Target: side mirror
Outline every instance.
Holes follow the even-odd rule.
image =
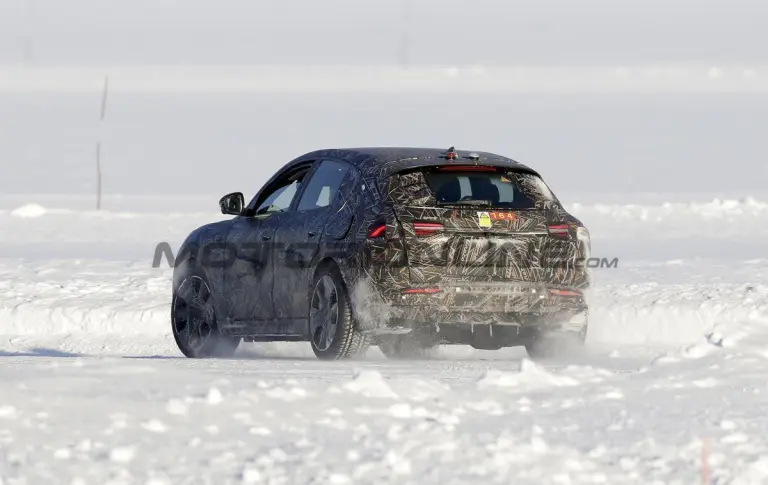
[[[222,214],[239,216],[243,214],[245,204],[244,195],[239,192],[235,192],[227,195],[221,198],[219,202]]]

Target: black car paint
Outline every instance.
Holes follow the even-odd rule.
[[[467,152],[459,151],[456,160],[445,159],[443,150],[419,148],[365,148],[320,150],[302,155],[279,170],[250,201],[242,216],[197,228],[183,244],[173,278],[176,288],[189,265],[202,266],[210,282],[220,330],[224,334],[264,340],[309,340],[308,313],[310,290],[316,269],[324,263],[338,266],[349,295],[363,284],[368,290],[364,303],[352,301],[359,328],[377,333],[400,327],[406,322],[418,325],[508,323],[519,326],[558,325],[571,315],[588,310],[583,296],[566,298],[540,294],[550,286],[583,290],[589,286],[588,270],[572,265],[542,269],[538,267],[536,278],[522,271],[516,282],[500,283],[482,272],[473,278],[464,273],[458,278],[445,277],[451,271],[443,271],[441,278],[430,278],[429,264],[418,267],[409,261],[408,243],[414,252],[412,228],[407,223],[408,217],[441,219],[449,209],[419,209],[419,214],[408,213],[409,209],[399,197],[408,197],[411,206],[420,194],[429,197],[417,168],[450,165],[488,165],[539,175],[535,171],[511,159],[479,151],[479,161],[469,157]],[[268,190],[287,173],[312,165],[290,206],[294,210],[309,180],[323,159],[347,163],[351,167],[330,206],[317,209],[258,215],[253,212]],[[564,210],[556,199],[546,210],[546,223],[563,223],[574,229],[582,224]],[[403,289],[426,284],[442,284],[447,290],[435,295],[421,294],[403,295]],[[576,260],[583,251],[572,239],[564,252],[565,260]],[[383,237],[369,240],[368,229],[380,222],[387,224]],[[535,251],[548,251],[548,239],[538,239]],[[216,258],[221,247],[235,254]],[[373,306],[373,312],[360,307],[364,304]]]

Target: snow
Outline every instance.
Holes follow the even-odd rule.
[[[37,204],[29,204],[24,206],[23,206],[16,209],[11,212],[11,216],[17,217],[28,218],[33,218],[40,217],[46,214],[47,210],[43,207]]]
[[[233,360],[188,360],[176,350],[168,323],[171,268],[151,266],[156,243],[167,240],[175,250],[190,228],[220,218],[214,197],[168,203],[190,210],[156,211],[157,202],[107,197],[108,210],[97,213],[69,198],[7,199],[0,207],[0,439],[0,483],[205,483],[464,484],[468,483],[563,484],[666,484],[713,483],[751,485],[768,483],[768,426],[764,417],[768,396],[764,369],[768,363],[768,261],[765,256],[766,199],[745,197],[689,200],[602,201],[573,198],[569,208],[590,227],[595,257],[619,258],[618,268],[596,268],[587,348],[548,361],[534,362],[519,348],[483,352],[466,347],[442,347],[425,361],[389,361],[376,348],[360,359],[341,362],[318,362],[306,343],[243,344]]]
[[[500,371],[493,369],[486,372],[478,382],[478,388],[507,387],[520,387],[529,390],[553,387],[574,386],[578,385],[580,381],[565,375],[557,375],[549,372],[527,359],[522,359],[519,372],[512,373]]]
[[[613,65],[594,66],[548,65],[426,65],[405,67],[396,64],[308,65],[235,65],[149,66],[135,65],[82,67],[78,66],[0,66],[0,93],[101,93],[108,76],[110,92],[119,94],[130,93],[174,94],[269,93],[311,94],[358,93],[441,93],[456,94],[479,93],[575,94],[636,93],[751,93],[764,94],[768,89],[764,74],[768,68],[762,63],[757,65],[729,64],[723,67],[711,67],[706,64],[648,65],[641,64],[618,69]]]

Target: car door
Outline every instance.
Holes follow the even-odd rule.
[[[304,186],[293,217],[278,228],[275,237],[277,251],[274,255],[274,290],[275,314],[277,318],[284,319],[298,320],[307,318],[309,290],[317,257],[322,247],[333,243],[334,237],[329,238],[326,230],[327,222],[341,212],[347,215],[347,228],[351,222],[352,212],[341,211],[350,188],[349,177],[356,177],[357,171],[350,165],[345,162],[333,160],[323,160],[317,166]]]
[[[274,238],[277,228],[284,224],[289,224],[291,219],[295,215],[292,208],[301,190],[303,180],[311,167],[311,163],[291,169],[277,178],[260,192],[249,205],[244,216],[237,218],[227,236],[227,248],[235,255],[231,259],[231,264],[225,269],[224,282],[225,293],[224,298],[227,303],[228,324],[232,327],[251,327],[249,333],[271,334],[276,332],[274,327],[275,313],[273,302],[273,290],[274,268],[273,264]]]

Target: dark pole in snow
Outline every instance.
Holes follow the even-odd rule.
[[[102,176],[101,153],[101,141],[97,142],[96,155],[96,171],[97,181],[96,185],[97,195],[97,211],[101,210],[102,200]],[[108,80],[108,76],[105,76],[102,98],[100,117],[100,125],[103,126],[106,112],[108,96],[108,89],[109,85]]]

